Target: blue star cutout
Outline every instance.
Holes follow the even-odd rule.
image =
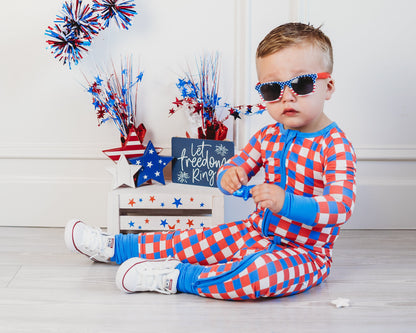
[[[181,204],[182,206],[181,199],[178,199],[174,198],[174,202],[171,204],[176,205],[176,208],[178,208]]]
[[[166,218],[165,220],[161,220],[161,224],[159,225],[162,225],[165,229],[168,224]]]
[[[95,80],[97,84],[97,85],[101,86],[101,84],[103,81],[98,75],[97,77],[96,75]]]
[[[136,83],[137,82],[143,81],[142,80],[143,76],[143,72],[140,72],[138,76],[137,77]]]
[[[137,175],[137,179],[136,186],[138,187],[149,180],[153,179],[165,185],[165,181],[163,173],[163,170],[174,157],[168,156],[170,157],[159,156],[151,141],[149,141],[147,145],[143,156],[136,158],[131,159],[128,161],[132,164],[137,164],[142,166]]]
[[[134,227],[134,225],[135,223],[131,221],[130,220],[129,225],[130,227]]]
[[[200,207],[204,207],[204,203],[202,203],[201,202]]]

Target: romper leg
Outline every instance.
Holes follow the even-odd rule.
[[[291,295],[305,291],[319,284],[328,276],[329,272],[330,262],[326,261],[323,265],[319,266],[322,263],[314,260],[314,256],[310,255],[305,251],[298,248],[284,247],[278,247],[274,250],[265,250],[247,256],[239,262],[212,265],[204,267],[197,280],[192,283],[191,292],[207,297],[230,300],[235,300],[254,299],[262,297],[278,297]],[[182,288],[188,291],[190,288]]]
[[[257,249],[261,250],[267,248],[270,242],[265,238],[247,221],[240,221],[219,225],[212,228],[203,228],[169,232],[142,233],[138,238],[138,251],[141,258],[154,259],[165,258],[169,256],[175,257],[184,263],[207,265],[241,259],[242,255],[242,251],[249,248],[253,250]]]

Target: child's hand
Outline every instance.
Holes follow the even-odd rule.
[[[243,168],[241,167],[235,166],[237,167],[232,167],[227,170],[224,174],[221,180],[221,187],[226,191],[230,193],[234,193],[237,190],[243,185],[246,185],[248,181],[248,177]]]
[[[285,192],[280,186],[272,184],[265,183],[256,186],[252,188],[250,192],[252,195],[254,202],[262,208],[268,208],[274,213],[279,213],[283,206],[285,198]]]

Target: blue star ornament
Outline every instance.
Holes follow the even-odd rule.
[[[149,141],[147,145],[144,153],[142,157],[134,158],[129,160],[131,164],[135,164],[141,166],[141,168],[137,175],[136,187],[138,187],[144,183],[152,179],[161,183],[165,186],[165,181],[163,173],[163,170],[174,157],[159,156],[151,141]]]

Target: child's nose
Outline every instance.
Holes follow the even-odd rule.
[[[283,91],[282,100],[283,101],[293,101],[296,97],[297,96],[293,93],[292,89],[289,88],[289,86],[285,86]]]

